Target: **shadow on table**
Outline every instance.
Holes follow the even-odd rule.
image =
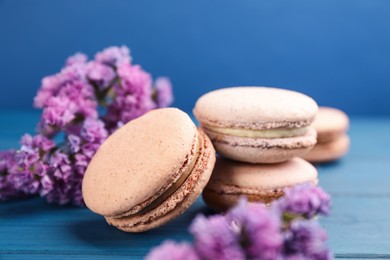
[[[196,215],[200,214],[209,215],[215,213],[207,208],[201,199],[200,199],[193,205],[185,213],[174,220],[161,227],[142,233],[127,233],[119,230],[107,224],[102,216],[93,213],[87,209],[71,206],[61,206],[49,204],[44,200],[39,198],[32,198],[28,199],[3,202],[0,205],[0,221],[5,221],[9,226],[20,227],[21,223],[35,232],[41,230],[45,238],[63,241],[64,248],[79,248],[91,250],[96,253],[112,253],[114,249],[116,254],[145,256],[152,247],[156,246],[166,239],[171,239],[176,241],[191,240],[191,236],[188,231],[189,226]],[[53,241],[46,241],[49,245]]]
[[[166,239],[170,239],[178,241],[187,240],[191,240],[191,236],[188,231],[189,226],[196,215],[201,214],[207,215],[214,214],[214,212],[205,206],[203,202],[198,201],[185,213],[174,220],[158,228],[142,233],[128,233],[121,231],[114,227],[107,224],[102,216],[94,215],[94,219],[80,219],[80,221],[69,223],[69,228],[75,238],[80,240],[90,245],[100,249],[120,248],[132,251],[138,251],[142,254],[146,254],[150,248],[159,244]]]

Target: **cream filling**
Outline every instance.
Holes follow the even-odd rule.
[[[232,128],[227,128],[203,125],[204,128],[213,132],[221,134],[240,137],[257,138],[270,138],[268,139],[277,138],[281,138],[301,136],[307,133],[309,126],[297,128],[288,128],[270,129],[260,130],[254,129]]]
[[[201,139],[199,135],[197,143],[196,141],[195,144],[195,152],[194,156],[191,161],[190,161],[186,167],[186,169],[176,181],[164,192],[147,206],[138,212],[134,214],[121,217],[119,217],[119,219],[129,217],[133,217],[139,215],[141,215],[147,212],[152,210],[161,204],[180,188],[191,174],[200,155],[200,153]]]

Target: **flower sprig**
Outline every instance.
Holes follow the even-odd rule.
[[[171,104],[173,100],[171,84],[167,78],[159,78],[153,82],[151,75],[138,65],[133,65],[128,47],[109,47],[96,54],[93,60],[88,61],[86,54],[78,53],[68,58],[64,66],[59,73],[43,78],[41,86],[34,100],[34,106],[42,111],[35,136],[24,135],[21,140],[21,147],[17,150],[13,150],[0,152],[0,200],[37,194],[53,203],[83,205],[83,200],[81,190],[81,181],[87,166],[92,157],[108,135],[127,122],[153,109],[167,106]]]
[[[267,207],[258,203],[250,203],[243,199],[232,209],[224,215],[215,215],[207,217],[200,215],[195,218],[189,229],[193,237],[193,243],[183,242],[179,243],[169,240],[154,249],[146,256],[147,260],[218,259],[305,259],[324,260],[331,259],[332,255],[326,243],[327,236],[325,231],[314,218],[317,215],[327,215],[330,208],[330,196],[320,188],[309,184],[304,184],[286,190],[285,196]],[[286,219],[286,215],[291,216]]]

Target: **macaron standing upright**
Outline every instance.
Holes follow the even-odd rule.
[[[347,133],[349,126],[349,118],[344,112],[338,109],[329,107],[320,107],[316,118],[312,125],[317,130],[317,143],[310,152],[302,156],[305,159],[314,163],[321,163],[333,161],[341,158],[348,152],[350,144],[350,139]]]
[[[167,108],[152,111],[126,124],[111,135],[100,147],[90,163],[84,177],[82,187],[83,196],[87,207],[96,213],[103,215],[108,223],[124,231],[131,232],[142,232],[159,226],[173,219],[184,212],[198,197],[209,180],[215,161],[215,151],[209,139],[202,130],[197,128],[187,114],[177,109]]]
[[[212,91],[200,97],[196,103],[193,113],[213,143],[215,148],[220,155],[233,160],[251,163],[276,163],[285,161],[298,156],[302,156],[310,150],[316,143],[316,132],[311,125],[317,113],[318,107],[313,99],[303,94],[293,91],[282,89],[263,87],[234,87]]]

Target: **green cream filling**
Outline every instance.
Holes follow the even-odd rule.
[[[227,128],[211,126],[202,126],[205,128],[213,132],[221,134],[240,137],[257,138],[281,138],[301,136],[305,134],[308,131],[309,127],[293,128],[266,129],[266,130],[249,129],[235,128]]]

